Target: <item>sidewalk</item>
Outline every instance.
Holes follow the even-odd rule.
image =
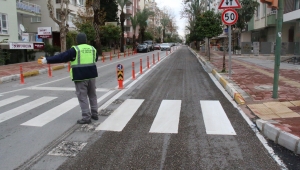
[[[198,57],[214,75],[227,91],[235,100],[252,121],[255,122],[261,133],[274,142],[285,147],[290,150],[300,155],[300,64],[296,64],[284,62],[280,63],[279,83],[278,94],[278,99],[272,99],[274,70],[274,56],[253,56],[233,55],[231,58],[231,75],[229,78],[229,58],[227,53],[225,56],[225,67],[226,72],[222,73],[223,65],[223,51],[211,51],[210,60],[203,52],[198,53]],[[237,95],[243,97],[236,97]]]

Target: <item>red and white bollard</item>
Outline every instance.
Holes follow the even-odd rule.
[[[51,68],[49,63],[48,66],[48,76],[51,77],[52,77],[52,73]]]
[[[132,79],[135,80],[136,79],[135,76],[135,66],[133,61],[132,64]]]
[[[140,74],[143,74],[142,63],[142,59],[140,59]]]
[[[25,84],[24,79],[23,71],[22,66],[21,64],[20,67],[20,84]]]
[[[159,55],[159,51],[157,54],[158,54],[158,61],[160,61]]]
[[[70,62],[68,62],[68,72],[70,72],[70,71],[71,65],[70,67]]]
[[[153,66],[155,63],[155,55],[153,53]]]
[[[150,68],[149,61],[149,56],[147,56],[147,68],[149,69]]]

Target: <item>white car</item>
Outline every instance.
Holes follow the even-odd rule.
[[[160,46],[161,51],[167,50],[165,51],[170,51],[171,48],[169,43],[162,43]]]

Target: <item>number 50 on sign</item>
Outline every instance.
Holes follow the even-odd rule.
[[[225,25],[231,25],[235,24],[238,19],[238,12],[237,14],[236,10],[232,9],[227,9],[223,11],[222,16],[222,20]]]

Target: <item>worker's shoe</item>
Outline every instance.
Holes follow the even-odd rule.
[[[91,119],[96,120],[98,120],[98,115],[93,115],[92,114]]]
[[[86,120],[80,119],[82,120],[78,120],[77,123],[80,124],[90,124],[91,122],[91,120]]]

